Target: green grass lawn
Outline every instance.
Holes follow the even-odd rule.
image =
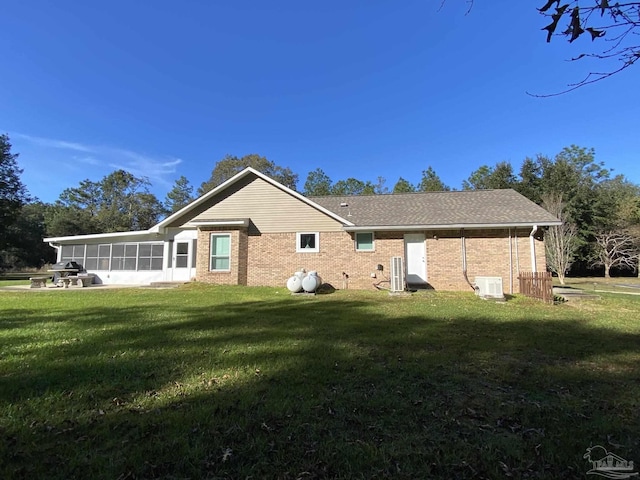
[[[28,279],[24,280],[25,279],[21,280],[0,280],[0,287],[13,286],[26,285],[30,285],[30,281]],[[50,281],[46,283],[50,284]]]
[[[393,297],[383,292],[339,291],[329,295],[293,296],[284,289],[209,286],[193,284],[171,290],[123,289],[0,292],[0,478],[50,479],[219,478],[237,479],[394,478],[584,478],[590,466],[583,457],[587,447],[599,444],[627,460],[640,460],[640,297],[603,294],[602,299],[551,306],[516,296],[504,304],[483,301],[468,293],[435,293]]]
[[[583,290],[588,293],[593,292],[608,292],[634,294],[640,294],[640,278],[636,277],[613,277],[609,278],[599,277],[566,277],[566,286]],[[560,286],[556,279],[555,285]]]

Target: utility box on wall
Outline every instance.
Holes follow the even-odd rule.
[[[391,285],[390,292],[399,292],[404,291],[405,287],[404,269],[402,257],[391,257]]]

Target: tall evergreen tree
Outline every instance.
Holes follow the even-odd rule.
[[[551,163],[551,160],[539,154],[536,159],[528,157],[522,163],[519,174],[519,181],[514,185],[514,189],[537,204],[542,203],[542,171],[543,165],[547,165]]]
[[[232,177],[246,168],[251,167],[273,179],[292,190],[296,190],[296,186],[298,179],[298,175],[293,173],[290,168],[279,166],[266,158],[256,154],[250,154],[239,158],[235,156],[228,155],[216,164],[208,181],[202,183],[198,191],[199,196],[206,193]]]
[[[376,193],[375,190],[376,186],[369,181],[364,181],[351,177],[344,180],[338,180],[333,186],[331,192],[332,195],[340,196],[347,195],[371,195]]]
[[[311,171],[308,175],[304,185],[304,196],[326,196],[331,194],[332,182],[328,175],[320,168],[316,168],[315,170]]]
[[[516,187],[518,180],[513,172],[513,168],[509,162],[499,162],[493,168],[487,165],[483,165],[473,172],[468,179],[463,181],[463,190],[500,189],[512,188]]]
[[[172,190],[167,193],[164,204],[165,209],[170,213],[176,212],[190,203],[193,199],[193,188],[185,176],[180,176],[175,182]]]
[[[402,177],[399,177],[399,178],[395,185],[394,184],[393,193],[408,193],[415,192],[416,190],[415,186],[413,185],[408,181]]]
[[[430,165],[427,169],[422,172],[422,177],[421,181],[418,186],[418,190],[422,192],[435,191],[449,191],[452,189],[450,187],[444,184],[444,183],[436,173],[434,169]]]
[[[46,237],[45,222],[46,205],[39,201],[24,204],[15,223],[8,228],[9,246],[3,250],[0,262],[15,268],[40,267],[47,263],[53,263],[55,259],[55,251],[42,240]]]
[[[20,178],[22,171],[18,166],[17,162],[18,154],[10,152],[12,147],[8,135],[2,134],[0,137],[0,250],[10,246],[9,229],[16,221],[20,213],[22,208],[29,200],[29,196],[26,189]]]

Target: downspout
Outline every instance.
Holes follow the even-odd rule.
[[[59,256],[60,252],[60,246],[58,245],[53,244],[52,242],[48,242],[48,245],[56,250],[56,262],[59,262],[60,260]]]
[[[531,264],[532,272],[537,272],[536,264],[535,241],[534,236],[538,229],[537,225],[533,225],[533,229],[529,235],[530,242]]]
[[[466,252],[466,243],[464,233],[464,229],[460,229],[461,245],[462,269],[463,276],[465,280],[472,289],[476,292],[476,287],[469,280],[467,275]]]
[[[513,294],[513,252],[512,243],[511,228],[508,229],[509,241],[509,266],[510,270],[509,274],[510,284],[510,294]]]
[[[516,270],[519,276],[520,271],[519,262],[519,253],[518,240],[517,229],[516,227],[514,231],[515,245],[515,250],[516,266]]]

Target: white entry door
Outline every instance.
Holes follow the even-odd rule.
[[[427,283],[426,260],[425,234],[421,233],[404,234],[406,262],[407,283],[414,284],[422,284]]]

